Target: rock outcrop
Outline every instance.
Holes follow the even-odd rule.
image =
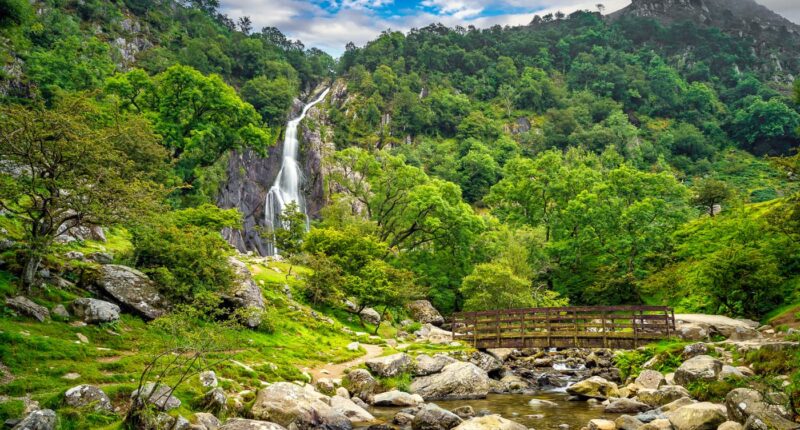
[[[155,284],[143,273],[130,267],[119,265],[102,265],[98,271],[95,283],[102,291],[102,293],[107,294],[116,302],[147,319],[155,319],[165,314],[169,306],[165,298],[159,293]]]
[[[427,300],[418,300],[408,303],[406,306],[410,312],[413,319],[423,324],[432,324],[436,326],[441,326],[444,322],[444,318],[434,306]]]
[[[374,373],[383,377],[391,377],[408,371],[412,369],[412,361],[410,355],[403,353],[399,353],[388,356],[373,358],[366,361],[366,366]]]
[[[6,305],[12,309],[23,315],[31,317],[42,323],[50,318],[50,314],[47,308],[38,304],[23,296],[19,296],[6,299]]]
[[[485,398],[494,385],[486,372],[474,364],[465,362],[457,362],[445,366],[440,373],[422,377],[415,379],[411,385],[411,392],[418,394],[426,400],[455,399],[464,399]]]
[[[117,321],[120,317],[120,308],[116,304],[92,298],[77,298],[70,304],[73,312],[76,317],[87,323],[105,323]]]
[[[313,390],[312,386],[301,387],[293,383],[283,382],[278,382],[258,391],[256,399],[250,412],[254,418],[279,424],[285,427],[293,426],[300,429],[348,430],[352,428],[351,422],[344,414],[333,409],[330,405],[330,398]]]
[[[106,410],[111,411],[112,407],[110,399],[100,388],[90,385],[80,385],[69,389],[65,393],[65,403],[69,406],[79,408],[92,407],[95,411]]]
[[[704,381],[708,382],[717,380],[722,368],[722,362],[708,355],[699,355],[684,362],[675,372],[675,383],[685,386],[692,382],[699,381]]]
[[[229,292],[222,297],[236,309],[243,309],[243,324],[251,328],[255,328],[260,325],[262,317],[261,313],[265,308],[264,302],[261,290],[254,281],[250,272],[245,263],[233,257],[229,257],[229,263],[235,272],[236,278],[230,292]]]

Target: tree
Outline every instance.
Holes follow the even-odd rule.
[[[243,16],[238,19],[238,25],[240,29],[245,35],[249,35],[252,30],[252,22],[249,16]]]
[[[744,108],[736,111],[731,124],[731,135],[738,140],[748,149],[754,150],[760,145],[766,145],[759,152],[781,152],[785,151],[780,143],[787,140],[796,142],[796,132],[800,126],[800,115],[777,98],[766,101],[758,99],[754,100]]]
[[[713,217],[715,214],[715,206],[719,205],[731,197],[732,193],[731,189],[725,182],[710,178],[699,180],[694,189],[695,193],[693,200],[697,205],[703,207],[704,211]]]
[[[0,107],[0,159],[4,160],[0,173],[0,207],[18,217],[25,225],[25,239],[27,243],[27,261],[23,270],[22,280],[28,290],[33,286],[39,263],[58,235],[69,234],[82,227],[94,225],[111,225],[142,214],[156,198],[157,188],[146,178],[150,172],[144,171],[129,159],[125,152],[115,146],[117,127],[91,123],[92,116],[100,114],[86,97],[59,100],[54,109],[48,110],[38,106],[29,108],[13,105]],[[143,148],[158,145],[153,141],[139,143]]]
[[[464,279],[460,289],[465,298],[464,310],[492,310],[516,308],[562,306],[566,305],[566,301],[558,298],[558,294],[540,287],[533,287],[530,280],[514,274],[511,268],[501,263],[483,263],[475,266],[474,271]]]
[[[279,226],[274,230],[275,244],[276,248],[280,250],[283,256],[291,256],[299,252],[301,248],[303,240],[305,236],[308,222],[306,215],[300,211],[296,202],[290,202],[279,216]]]
[[[291,81],[286,77],[280,76],[270,79],[265,76],[260,76],[246,82],[241,91],[243,99],[252,105],[261,115],[264,120],[271,124],[276,125],[285,121],[288,111],[297,92],[296,84]]]

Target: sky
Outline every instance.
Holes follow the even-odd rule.
[[[607,14],[628,5],[630,0],[301,0],[221,0],[222,11],[232,18],[237,19],[242,16],[250,16],[255,31],[267,26],[278,27],[288,38],[301,40],[306,47],[317,47],[335,56],[339,56],[349,41],[361,46],[387,29],[405,31],[438,22],[450,26],[460,25],[464,26],[473,25],[480,28],[496,25],[521,25],[529,23],[535,13],[542,15],[559,10],[566,13],[581,9],[597,10],[596,4],[602,3]],[[800,23],[800,0],[758,0],[761,4],[781,14],[796,23]]]

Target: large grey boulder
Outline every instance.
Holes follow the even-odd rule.
[[[704,381],[708,382],[717,380],[722,368],[722,362],[708,355],[699,355],[684,362],[675,372],[675,383],[685,386],[691,382],[700,381]]]
[[[728,338],[735,332],[737,328],[748,329],[752,329],[757,328],[758,324],[753,325],[751,321],[735,319],[720,315],[692,314],[675,314],[676,328],[680,334],[684,325],[689,324],[700,327],[709,335],[716,333],[720,334]]]
[[[364,401],[369,402],[374,394],[377,383],[373,376],[366,369],[354,369],[344,376],[342,383],[344,387],[348,390],[352,397],[360,398]]]
[[[286,430],[286,428],[280,425],[271,422],[238,418],[234,418],[229,420],[218,429],[221,430]]]
[[[230,291],[221,296],[235,308],[244,310],[245,317],[242,323],[251,328],[257,328],[261,323],[262,313],[265,308],[264,300],[261,290],[252,278],[252,276],[246,264],[239,260],[233,257],[229,257],[229,263],[236,275],[236,279]]]
[[[494,356],[484,352],[476,351],[470,357],[469,362],[474,364],[486,372],[489,373],[495,372],[501,370],[503,367],[503,362]]]
[[[410,388],[412,393],[420,394],[425,400],[454,399],[466,399],[485,398],[494,385],[486,372],[474,364],[465,362],[457,362],[445,366],[440,373],[418,378],[413,381]]]
[[[650,389],[641,389],[637,391],[636,398],[640,401],[649,405],[656,407],[668,404],[685,397],[691,397],[687,389],[681,386],[675,385],[665,385],[656,390]]]
[[[396,406],[405,407],[416,406],[424,403],[424,399],[420,395],[408,393],[396,390],[385,392],[374,395],[373,400],[373,404],[376,406]]]
[[[204,412],[199,412],[194,414],[194,420],[197,424],[201,426],[207,430],[219,430],[222,425],[221,421],[217,417],[212,414]]]
[[[381,320],[381,315],[373,308],[368,307],[363,309],[359,314],[363,321],[370,324],[375,325],[380,324]]]
[[[764,399],[761,393],[753,389],[745,388],[738,388],[730,391],[726,396],[725,405],[729,418],[743,424],[748,428],[758,429],[763,428],[782,430],[796,429],[800,428],[800,424],[794,422],[788,419],[789,414],[780,406],[767,403]]]
[[[657,389],[662,386],[666,384],[665,376],[660,372],[655,370],[646,369],[641,371],[639,375],[635,380],[635,384],[641,388],[652,389]]]
[[[40,322],[44,322],[50,318],[49,310],[45,307],[37,304],[24,296],[19,296],[6,299],[6,305],[21,314],[27,316],[34,318]]]
[[[652,409],[653,407],[645,403],[630,399],[625,398],[621,398],[612,401],[605,407],[604,412],[611,413],[633,414],[646,411]]]
[[[21,421],[14,426],[11,430],[54,430],[57,423],[57,418],[55,412],[49,409],[40,410],[34,411],[29,414]]]
[[[426,324],[428,323],[436,326],[440,326],[444,323],[444,319],[437,309],[427,300],[416,300],[418,301],[413,301],[407,304],[407,307],[411,314],[412,318],[421,323]]]
[[[583,398],[607,399],[611,397],[619,397],[619,392],[617,384],[598,376],[594,376],[578,382],[572,385],[567,388],[567,393]]]
[[[398,353],[389,356],[373,358],[366,361],[366,366],[374,373],[380,376],[387,377],[391,377],[412,370],[412,359],[408,354],[402,353]]]
[[[315,391],[309,384],[305,387],[286,382],[278,382],[258,391],[256,399],[251,409],[251,414],[255,419],[273,422],[286,427],[295,427],[299,430],[313,429],[334,430],[348,430],[352,428],[350,420],[343,414],[332,409],[330,405],[330,398]]]
[[[375,417],[366,410],[348,398],[336,395],[330,398],[330,405],[332,409],[348,418],[353,424],[357,424],[374,421]]]
[[[620,430],[637,430],[645,424],[631,415],[622,415],[615,420],[616,428]]]
[[[137,402],[145,402],[153,405],[162,411],[168,411],[180,407],[181,401],[176,397],[171,394],[172,389],[169,386],[161,384],[157,385],[154,383],[147,383],[142,387],[141,392],[137,389],[131,394],[131,398]]]
[[[414,376],[424,376],[440,372],[446,365],[456,362],[456,360],[449,356],[442,354],[437,354],[432,357],[425,354],[421,354],[416,357],[414,369]]]
[[[147,319],[155,319],[165,314],[169,306],[167,300],[159,293],[155,284],[143,273],[130,267],[119,265],[102,265],[97,274],[96,285],[120,304]]]
[[[449,331],[439,328],[429,323],[424,325],[421,329],[414,332],[414,334],[419,342],[426,342],[436,344],[448,344],[453,341],[453,333]]]
[[[73,312],[76,317],[87,323],[105,323],[117,321],[120,317],[120,308],[116,304],[101,300],[90,298],[77,298],[70,304]]]
[[[100,388],[90,385],[78,385],[78,386],[71,388],[65,392],[65,403],[69,406],[76,408],[83,408],[91,406],[95,411],[106,410],[111,411],[112,407],[110,399]]]
[[[449,430],[461,424],[463,420],[457,415],[434,404],[425,404],[416,414],[411,424],[413,430]]]
[[[526,426],[504,418],[499,415],[489,415],[485,416],[472,418],[455,427],[455,430],[528,430]]]
[[[727,421],[726,408],[722,405],[706,402],[701,402],[684,406],[666,414],[668,419],[675,430],[716,430],[719,425]]]

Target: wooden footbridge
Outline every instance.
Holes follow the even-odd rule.
[[[568,348],[572,347],[587,348],[608,348],[631,349],[641,345],[673,336],[675,331],[674,311],[670,307],[654,306],[607,306],[603,307],[564,307],[513,309],[456,313],[452,316],[453,338],[470,344],[477,349],[498,348]]]

